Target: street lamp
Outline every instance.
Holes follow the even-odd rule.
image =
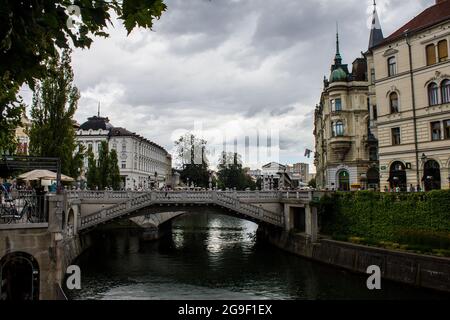
[[[212,170],[208,171],[209,175],[209,190],[212,190],[212,171],[210,171]]]

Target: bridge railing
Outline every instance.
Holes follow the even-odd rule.
[[[144,194],[148,192],[134,191],[112,191],[80,190],[71,190],[66,192],[68,199],[82,199],[93,200],[124,199],[124,200],[133,198]]]
[[[192,203],[203,204],[217,204],[224,207],[258,220],[277,225],[282,227],[284,218],[282,213],[278,213],[272,212],[250,203],[242,202],[242,197],[237,196],[237,192],[201,191],[174,191],[170,192],[160,191],[152,191],[128,199],[109,208],[103,209],[99,211],[83,217],[80,220],[80,230],[94,226],[107,221],[127,214],[153,204],[188,204]]]
[[[48,203],[46,195],[37,193],[34,191],[15,190],[7,194],[2,193],[0,199],[0,224],[4,225],[9,224],[31,224],[44,223],[48,222]]]
[[[217,192],[217,200],[219,204],[225,207],[239,211],[249,216],[269,223],[278,225],[283,226],[283,215],[272,212],[252,204],[246,203],[242,203],[239,198],[233,197],[231,193],[225,193]]]
[[[310,191],[280,191],[280,193],[281,199],[286,200],[293,200],[308,201],[312,200],[312,192]]]

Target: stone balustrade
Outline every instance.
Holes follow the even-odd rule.
[[[132,213],[149,206],[156,205],[185,205],[194,204],[217,205],[253,219],[259,221],[282,227],[284,224],[284,216],[282,212],[273,212],[247,202],[242,202],[242,200],[257,199],[271,199],[279,201],[282,197],[281,193],[273,192],[252,192],[231,192],[209,191],[153,191],[144,193],[127,193],[128,198],[126,198],[124,193],[117,195],[113,192],[108,194],[108,192],[84,192],[78,193],[79,197],[87,196],[83,199],[111,199],[111,195],[118,197],[122,197],[126,200],[110,207],[82,217],[80,220],[79,230],[83,230],[122,216]]]

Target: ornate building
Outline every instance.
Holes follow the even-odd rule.
[[[28,130],[30,130],[31,126],[31,122],[27,116],[25,111],[21,114],[21,119],[20,126],[17,127],[15,131],[15,136],[17,143],[17,147],[16,154],[21,155],[28,155],[29,153],[29,142],[30,142],[28,134]]]
[[[324,89],[322,93],[320,102],[315,111],[315,127],[314,134],[316,138],[316,147],[315,164],[317,173],[316,180],[318,188],[345,190],[373,188],[378,188],[379,181],[378,170],[378,164],[376,154],[377,141],[370,129],[370,122],[368,102],[369,92],[369,84],[367,74],[367,61],[365,57],[355,59],[352,65],[352,69],[350,73],[347,65],[342,63],[339,45],[339,35],[336,34],[336,54],[329,79],[324,78]]]
[[[77,142],[85,146],[86,150],[91,149],[96,159],[98,159],[99,149],[102,141],[107,141],[110,150],[114,149],[117,152],[120,172],[122,179],[122,186],[126,189],[145,189],[155,187],[161,187],[166,184],[171,184],[172,160],[171,155],[162,147],[140,136],[125,129],[111,125],[108,118],[97,116],[90,118],[78,128],[76,135]],[[86,157],[84,167],[84,173],[87,172],[88,162]]]
[[[368,54],[375,85],[376,101],[370,104],[378,107],[376,124],[379,141],[379,152],[381,175],[381,189],[399,188],[405,190],[410,186],[420,186],[422,190],[449,188],[450,177],[450,61],[448,57],[450,38],[450,0],[438,0],[435,4],[425,10],[385,39],[378,40],[372,46]]]

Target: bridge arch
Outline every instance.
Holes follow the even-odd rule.
[[[39,265],[36,259],[30,254],[23,252],[11,252],[2,257],[0,261],[0,300],[39,300],[39,290],[40,274]]]
[[[167,212],[180,211],[185,211],[192,207],[200,208],[203,207],[215,207],[224,209],[226,214],[232,215],[236,215],[241,218],[258,223],[265,223],[284,228],[284,216],[282,210],[278,212],[266,210],[262,205],[258,205],[241,201],[238,197],[219,192],[213,192],[175,193],[155,192],[147,193],[93,213],[81,217],[78,222],[79,231],[87,230],[106,223],[123,218],[129,218],[142,215],[155,213],[155,209],[161,212]]]
[[[216,205],[203,205],[201,204],[184,206],[172,205],[162,205],[151,204],[151,205],[128,214],[128,215],[117,217],[116,219],[112,219],[105,223],[106,224],[125,219],[129,219],[142,226],[150,228],[153,227],[157,228],[162,225],[169,223],[188,214],[208,214],[223,215],[232,217],[252,222],[259,225],[265,223],[256,218],[253,218],[247,215],[240,214],[239,212]]]

